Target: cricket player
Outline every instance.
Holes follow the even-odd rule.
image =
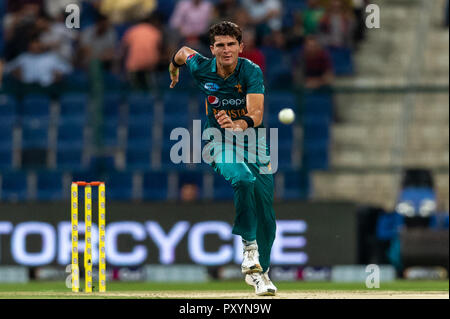
[[[230,22],[221,22],[209,28],[210,49],[214,58],[208,58],[187,47],[182,47],[173,57],[169,67],[171,81],[170,88],[174,87],[179,80],[179,68],[186,64],[197,86],[207,97],[205,101],[205,110],[207,118],[205,128],[218,128],[225,137],[225,130],[231,130],[236,132],[263,128],[264,98],[265,91],[262,72],[259,66],[246,59],[237,57],[243,51],[242,32],[239,26]],[[214,152],[213,159],[210,165],[232,185],[234,193],[234,202],[236,213],[232,233],[241,236],[244,248],[244,256],[241,268],[247,284],[255,287],[255,294],[262,296],[275,295],[277,289],[269,278],[270,255],[276,231],[276,222],[273,207],[273,177],[269,160],[263,164],[260,160],[249,162],[246,154],[244,161],[236,162],[226,160],[229,156],[223,152]],[[258,147],[267,148],[264,137],[257,136]],[[261,167],[266,168],[266,173],[261,173]],[[213,139],[210,143],[220,143]],[[231,148],[235,152],[237,148]],[[221,155],[222,161],[218,160]]]

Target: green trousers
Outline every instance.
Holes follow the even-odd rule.
[[[273,199],[274,183],[272,174],[260,174],[260,164],[243,162],[239,163],[219,163],[211,162],[212,167],[228,181],[231,183],[234,191],[234,202],[236,213],[232,233],[239,236],[248,241],[257,240],[260,257],[260,263],[264,272],[270,267],[270,255],[276,232],[276,224],[275,213],[273,209]]]

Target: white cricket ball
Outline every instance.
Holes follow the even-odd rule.
[[[284,124],[291,124],[295,119],[295,115],[294,111],[290,108],[284,108],[279,112],[278,117],[279,121]]]

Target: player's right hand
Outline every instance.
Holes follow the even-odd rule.
[[[174,88],[177,83],[178,83],[179,79],[179,69],[173,66],[171,62],[170,64],[169,67],[169,72],[171,81],[170,88]]]

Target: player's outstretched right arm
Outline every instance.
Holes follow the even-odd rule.
[[[190,55],[198,53],[196,51],[188,47],[184,46],[173,56],[172,60],[169,65],[169,70],[171,81],[170,88],[173,88],[178,83],[179,79],[179,67],[183,66],[186,62],[186,60]]]

